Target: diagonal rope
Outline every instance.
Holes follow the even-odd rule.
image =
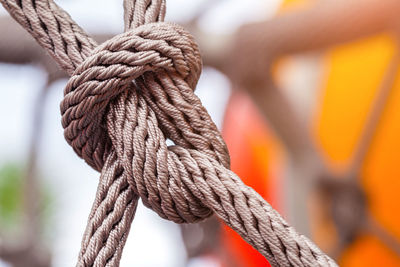
[[[78,266],[118,266],[139,198],[162,217],[178,223],[193,223],[208,217],[214,212],[275,266],[336,266],[335,262],[327,256],[308,239],[294,230],[273,208],[252,189],[246,186],[229,168],[229,154],[223,139],[200,100],[193,92],[200,75],[202,65],[199,50],[192,36],[178,25],[163,22],[165,14],[165,0],[150,0],[124,1],[125,32],[98,46],[70,17],[67,13],[50,0],[0,0],[8,11],[71,76],[64,92],[65,96],[61,104],[62,122],[66,139],[78,155],[101,174],[95,201],[86,228],[78,261]],[[166,146],[166,138],[171,139],[176,145]]]

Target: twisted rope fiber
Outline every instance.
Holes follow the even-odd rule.
[[[98,46],[66,13],[51,0],[0,0],[6,9],[71,76],[65,90],[65,96],[61,104],[62,123],[67,141],[88,164],[101,173],[99,185],[83,239],[77,266],[118,266],[139,198],[162,217],[178,223],[190,223],[200,221],[215,213],[263,255],[275,266],[336,266],[335,262],[328,257],[307,238],[299,234],[264,200],[252,189],[246,186],[229,168],[229,155],[225,144],[215,125],[197,97],[193,92],[201,71],[201,61],[199,51],[192,37],[180,26],[163,22],[165,13],[165,0],[124,0],[125,32]],[[171,139],[176,145],[166,146],[165,138]]]

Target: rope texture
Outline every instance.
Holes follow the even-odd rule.
[[[99,185],[83,239],[77,266],[118,266],[122,252],[139,199],[163,218],[179,223],[194,223],[209,217],[213,212],[270,261],[273,266],[336,266],[335,262],[326,255],[307,238],[297,232],[263,199],[252,189],[244,184],[236,174],[229,170],[229,154],[221,135],[197,96],[193,92],[200,74],[202,66],[199,50],[191,35],[178,25],[163,22],[165,13],[165,0],[124,0],[125,33],[118,35],[98,46],[71,18],[67,13],[50,0],[0,0],[4,7],[71,76],[65,90],[65,96],[61,104],[62,124],[65,130],[65,138],[79,156],[95,169],[101,172]],[[175,145],[167,147],[165,139],[171,139]]]

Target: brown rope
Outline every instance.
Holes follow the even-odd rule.
[[[275,266],[336,266],[335,262],[318,249],[310,240],[299,234],[264,200],[252,189],[246,186],[229,168],[229,156],[225,143],[209,115],[193,91],[201,72],[201,60],[198,48],[192,37],[180,26],[163,22],[165,11],[165,0],[141,0],[124,2],[125,32],[98,46],[70,17],[67,13],[50,0],[0,0],[9,13],[38,41],[71,76],[65,90],[65,97],[61,104],[62,121],[67,141],[86,162],[101,173],[99,186],[82,243],[78,266],[117,266],[129,231],[139,196],[145,204],[164,218],[180,223],[190,223],[199,221],[215,213],[263,255]],[[167,147],[165,138],[171,139],[176,145]]]

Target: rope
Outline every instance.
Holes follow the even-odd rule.
[[[51,0],[0,0],[6,9],[71,76],[65,90],[65,96],[61,104],[62,122],[66,139],[78,155],[96,170],[101,171],[100,182],[84,236],[77,266],[118,266],[121,255],[134,215],[139,196],[147,207],[151,208],[163,218],[179,223],[194,223],[209,217],[213,212],[270,261],[273,266],[336,266],[335,262],[322,252],[306,237],[297,233],[273,208],[252,189],[244,184],[236,174],[229,170],[229,154],[221,135],[197,96],[193,92],[200,74],[202,65],[199,50],[191,35],[178,25],[163,22],[165,13],[165,0],[148,0],[124,1],[125,33],[118,35],[98,46],[66,13]],[[165,142],[167,137],[176,144],[168,147]]]

